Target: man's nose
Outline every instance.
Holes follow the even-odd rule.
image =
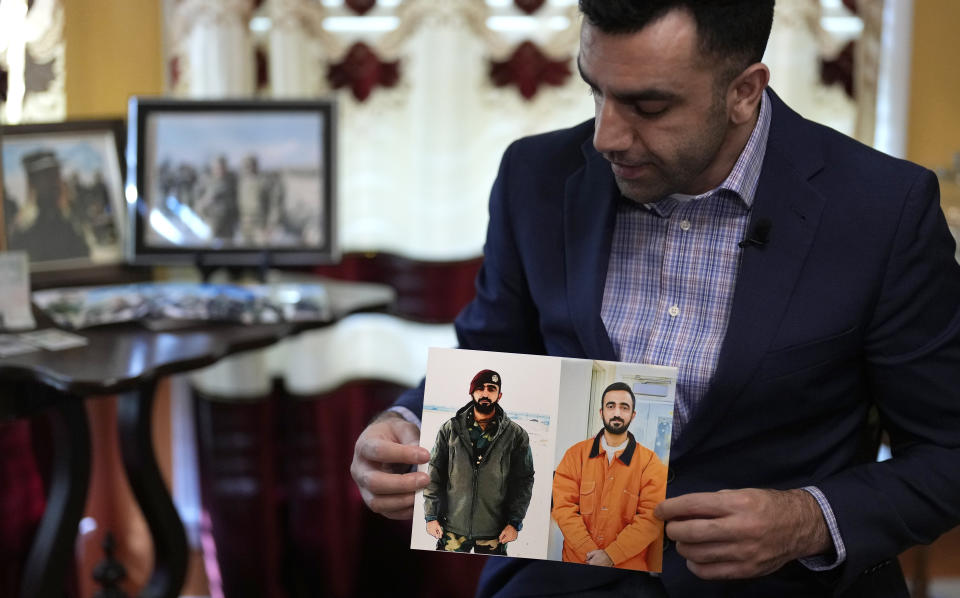
[[[614,101],[602,99],[597,104],[594,139],[593,143],[599,153],[612,153],[628,151],[633,143],[633,132],[621,111],[625,108]]]

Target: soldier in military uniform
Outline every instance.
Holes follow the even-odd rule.
[[[20,207],[16,220],[7,228],[10,232],[7,245],[8,250],[26,250],[32,262],[89,257],[89,247],[82,233],[76,229],[70,218],[70,203],[61,174],[61,165],[55,153],[44,150],[40,150],[23,156],[22,161],[27,181],[27,199]]]
[[[526,431],[508,417],[498,403],[501,398],[502,380],[497,372],[485,368],[474,376],[469,387],[470,401],[440,427],[430,461],[430,482],[423,492],[427,533],[438,539],[436,550],[506,555],[506,544],[516,540],[531,498],[534,475],[532,456]]]

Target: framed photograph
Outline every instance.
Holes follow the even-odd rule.
[[[140,264],[194,263],[204,266],[321,264],[336,259],[334,199],[335,107],[328,101],[200,101],[134,97],[129,104],[127,160],[129,167],[126,191],[131,228],[127,252],[132,262]]]
[[[122,197],[124,169],[121,146],[125,125],[118,119],[7,126],[2,127],[3,202],[2,219],[6,249],[25,251],[29,258],[31,271],[73,270],[86,267],[120,263],[123,259],[125,212]]]

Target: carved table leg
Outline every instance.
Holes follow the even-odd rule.
[[[49,411],[53,446],[52,469],[46,507],[29,553],[20,593],[21,598],[61,597],[65,594],[67,576],[74,554],[74,542],[85,505],[90,475],[90,444],[89,427],[83,399],[64,394]],[[57,391],[48,390],[43,392],[53,393]]]
[[[153,448],[151,423],[154,400],[155,383],[144,384],[139,390],[120,394],[118,405],[118,420],[123,462],[130,485],[149,527],[154,546],[155,559],[152,575],[147,585],[139,595],[143,598],[177,598],[185,580],[187,567],[188,549],[185,532],[167,488],[161,476]]]

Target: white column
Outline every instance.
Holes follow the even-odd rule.
[[[186,78],[184,90],[188,96],[208,98],[245,97],[252,95],[255,90],[254,69],[255,63],[253,47],[249,29],[249,20],[252,9],[252,0],[185,0],[177,6],[174,18],[175,47],[182,63],[182,72]]]
[[[268,0],[266,7],[271,23],[268,40],[269,50],[269,78],[272,97],[315,97],[321,92],[321,78],[322,70],[318,59],[316,38],[322,34],[322,8],[319,2],[308,0]]]
[[[906,153],[910,84],[910,72],[913,20],[913,0],[886,0],[883,12],[883,28],[878,83],[876,124],[874,142],[874,148],[897,157],[904,157]]]

